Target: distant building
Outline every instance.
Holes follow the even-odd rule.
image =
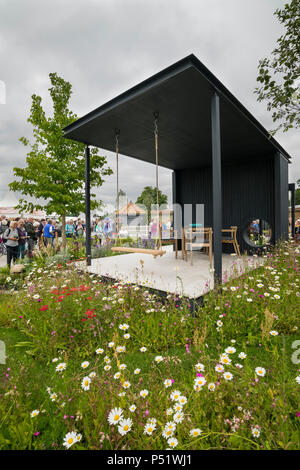
[[[120,226],[124,225],[128,226],[129,225],[144,225],[147,223],[146,218],[146,211],[142,208],[136,204],[131,201],[130,202],[121,208],[120,207],[119,211],[115,211],[115,215],[117,219],[119,214],[119,218]]]
[[[26,213],[14,208],[15,207],[0,207],[0,215],[4,215],[7,218],[26,217],[26,218],[31,216],[32,217],[39,219],[44,218],[46,217],[46,213],[44,211],[38,210],[32,212],[34,213]]]

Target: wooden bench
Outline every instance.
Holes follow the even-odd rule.
[[[136,253],[149,254],[154,256],[155,259],[157,256],[161,256],[165,254],[166,252],[165,250],[151,249],[136,248],[130,247],[113,247],[112,246],[111,251],[116,252],[121,252]]]

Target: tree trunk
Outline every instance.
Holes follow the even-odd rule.
[[[66,216],[64,213],[62,216],[62,247],[65,248],[66,246]]]

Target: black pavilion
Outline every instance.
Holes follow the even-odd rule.
[[[86,208],[87,234],[90,233],[89,192],[89,144],[110,151],[115,151],[115,130],[120,129],[120,153],[147,162],[155,163],[153,128],[154,113],[158,113],[159,131],[159,165],[173,170],[173,204],[205,204],[205,225],[213,228],[214,259],[215,277],[220,278],[222,271],[222,240],[221,229],[238,225],[238,240],[242,252],[251,249],[242,233],[251,220],[260,219],[269,223],[272,231],[271,243],[288,238],[288,167],[291,157],[253,116],[203,64],[192,54],[156,74],[82,117],[64,129],[64,137],[86,144]],[[90,264],[90,241],[87,235],[87,257]]]

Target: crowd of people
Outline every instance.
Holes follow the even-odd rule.
[[[33,251],[36,247],[40,248],[42,246],[54,245],[56,239],[59,244],[62,236],[62,222],[52,219],[45,219],[37,220],[32,217],[26,218],[17,217],[14,219],[8,219],[4,216],[0,216],[0,244],[5,247],[7,255],[7,265],[10,266],[12,261],[16,262],[16,259],[24,259],[25,253],[31,258]],[[77,238],[85,235],[85,222],[80,219],[74,220],[70,219],[66,224],[66,238]]]

